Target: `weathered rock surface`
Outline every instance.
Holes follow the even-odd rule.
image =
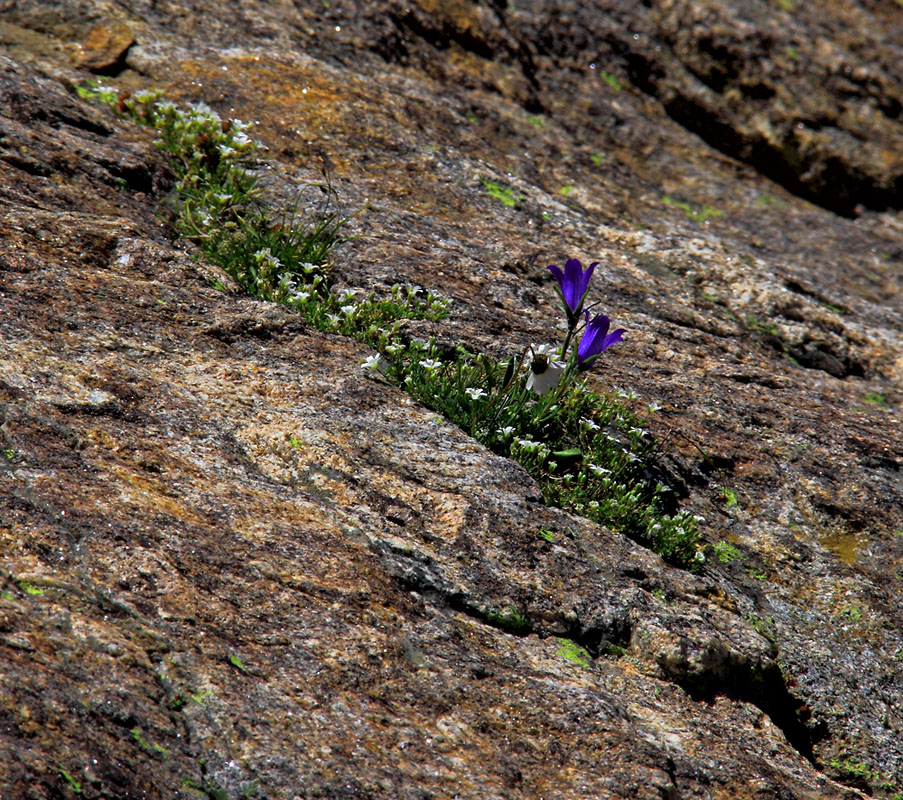
[[[280,798],[846,798],[903,794],[903,429],[903,160],[900,76],[903,12],[896,3],[607,3],[331,2],[11,2],[0,23],[0,574],[0,798],[161,798],[209,796]],[[305,329],[289,310],[209,287],[214,272],[173,241],[166,219],[170,177],[147,133],[79,100],[70,87],[90,74],[122,68],[115,81],[260,122],[257,132],[279,169],[268,179],[272,198],[286,205],[325,169],[357,235],[336,252],[336,280],[365,288],[412,280],[454,299],[449,320],[424,330],[499,354],[555,338],[559,316],[543,266],[571,255],[600,260],[595,295],[629,336],[598,372],[599,387],[624,386],[664,408],[651,418],[668,466],[709,543],[729,542],[741,556],[689,575],[614,532],[542,505],[527,474],[362,370],[360,345]],[[509,209],[484,191],[484,179],[506,186],[520,199]],[[739,503],[726,506],[719,487],[732,488]],[[105,66],[84,61],[106,47]]]

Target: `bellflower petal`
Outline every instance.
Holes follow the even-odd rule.
[[[581,262],[577,259],[568,259],[563,270],[556,265],[550,265],[546,268],[552,273],[558,283],[560,295],[567,309],[568,314],[571,319],[576,318],[580,311],[594,270],[598,263],[593,261],[584,272]]]
[[[585,314],[586,326],[577,351],[578,369],[582,371],[589,369],[592,365],[592,361],[607,349],[617,342],[622,340],[625,329],[617,329],[609,334],[610,320],[606,315],[600,314],[590,321],[590,314],[588,310]]]

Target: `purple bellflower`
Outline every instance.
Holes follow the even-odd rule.
[[[556,265],[550,265],[546,268],[551,272],[558,282],[557,290],[565,305],[569,324],[573,326],[579,316],[592,274],[599,262],[592,262],[584,272],[581,262],[577,259],[568,259],[563,270]]]
[[[608,316],[600,314],[590,321],[590,311],[585,312],[586,327],[578,346],[577,353],[578,370],[583,371],[590,369],[594,360],[604,351],[617,342],[622,340],[625,329],[617,329],[609,333],[610,321]]]

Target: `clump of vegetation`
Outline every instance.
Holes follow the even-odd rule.
[[[593,519],[638,540],[674,564],[695,569],[703,560],[696,519],[686,513],[668,513],[676,504],[673,492],[654,477],[655,443],[640,418],[625,405],[637,398],[623,391],[619,398],[590,391],[584,376],[606,349],[620,341],[624,330],[609,331],[609,317],[598,313],[592,320],[584,303],[595,263],[584,271],[579,261],[569,258],[563,270],[551,264],[568,326],[562,346],[534,345],[501,361],[463,348],[439,347],[435,341],[414,340],[405,332],[405,320],[440,320],[448,314],[448,300],[415,286],[396,286],[384,297],[351,289],[338,293],[331,290],[328,278],[329,256],[339,240],[343,220],[331,212],[300,223],[295,210],[277,217],[261,202],[262,188],[254,169],[262,147],[248,136],[249,124],[222,117],[205,105],[180,108],[152,92],[125,93],[93,84],[79,90],[83,97],[106,103],[119,115],[157,130],[159,147],[168,154],[177,180],[177,229],[254,296],[293,307],[315,329],[354,337],[378,351],[363,363],[455,423],[496,452],[518,460],[540,484],[545,502]],[[511,190],[484,179],[483,187],[507,206],[516,206],[522,199]],[[520,617],[508,612],[494,621],[511,629],[520,628]]]
[[[197,244],[209,262],[221,267],[253,296],[276,301],[279,282],[285,274],[325,295],[330,253],[339,241],[344,218],[327,210],[309,221],[299,220],[296,207],[292,212],[275,215],[260,202],[263,189],[255,172],[261,147],[248,133],[252,125],[236,119],[222,119],[216,111],[202,103],[183,108],[161,99],[158,91],[121,92],[114,88],[91,83],[78,89],[80,96],[107,104],[120,116],[158,131],[157,146],[169,156],[169,162],[177,180],[176,189],[178,200],[175,224],[179,233]]]
[[[481,181],[484,189],[494,198],[500,201],[504,206],[512,208],[516,207],[523,201],[523,197],[516,193],[510,188],[484,178]]]
[[[495,452],[518,460],[540,485],[545,503],[578,513],[628,535],[678,565],[694,568],[702,563],[697,520],[687,513],[668,514],[665,509],[675,501],[671,489],[652,476],[656,444],[646,431],[643,419],[629,410],[625,402],[637,397],[622,391],[620,398],[591,392],[583,375],[608,348],[620,341],[624,330],[609,331],[609,317],[582,311],[594,263],[585,272],[577,259],[570,259],[564,272],[552,265],[569,326],[561,348],[535,344],[519,355],[499,360],[458,347],[455,352],[444,352],[433,342],[393,342],[389,334],[372,342],[382,353],[364,362],[394,383],[405,387],[416,399],[445,416]]]
[[[703,205],[701,209],[695,209],[688,203],[674,199],[669,196],[665,196],[661,199],[665,204],[675,207],[681,210],[686,216],[695,221],[706,223],[710,218],[722,216],[726,213],[722,210],[708,205]]]

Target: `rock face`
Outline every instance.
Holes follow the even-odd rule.
[[[903,796],[903,356],[902,11],[897,3],[532,2],[131,2],[7,0],[0,25],[0,652],[0,798],[179,798],[838,798]],[[368,352],[352,340],[306,329],[291,310],[244,297],[176,240],[167,220],[172,178],[147,132],[79,99],[73,89],[95,69],[126,89],[160,88],[176,102],[206,102],[223,114],[253,120],[276,169],[266,182],[272,202],[289,207],[300,188],[327,174],[355,235],[335,252],[336,285],[375,288],[409,280],[453,298],[450,317],[423,332],[499,355],[557,338],[559,310],[544,265],[572,256],[600,261],[593,296],[628,335],[597,373],[599,391],[625,386],[661,408],[649,421],[688,509],[701,516],[708,561],[697,575],[673,567],[619,534],[542,504],[529,476],[359,366]],[[506,206],[486,186],[506,189]]]

